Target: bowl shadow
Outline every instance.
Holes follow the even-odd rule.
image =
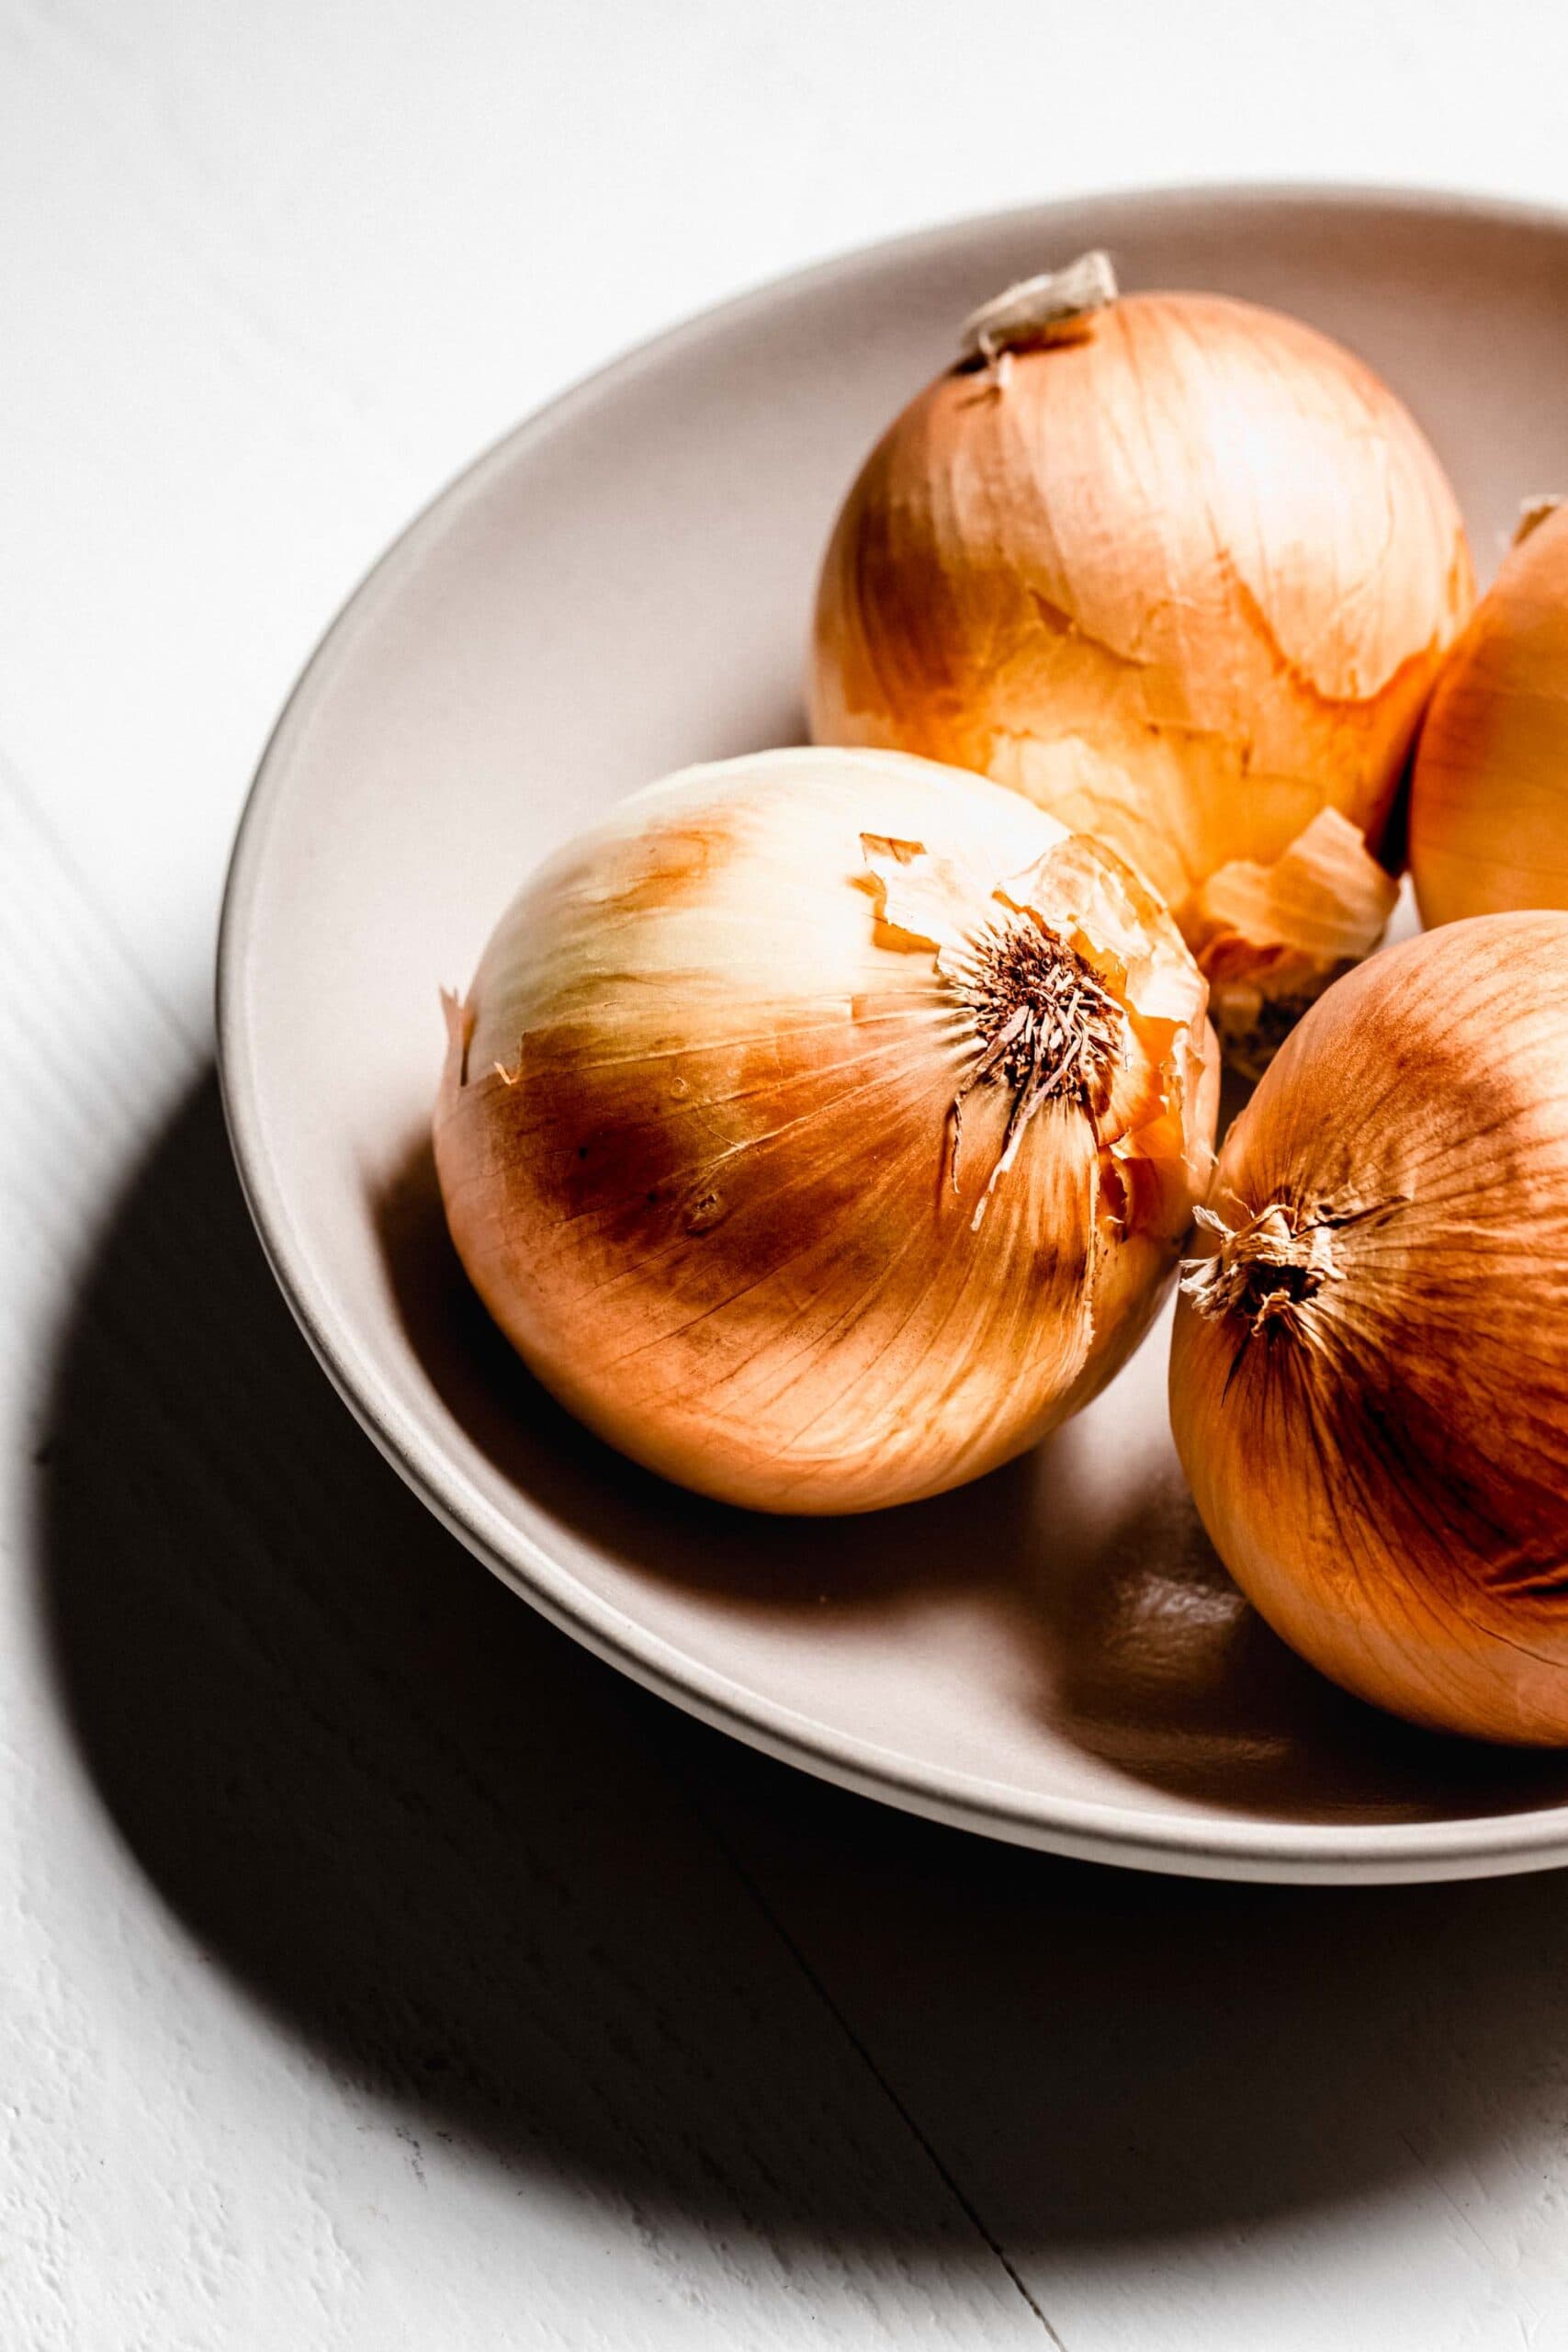
[[[631,2213],[674,2210],[714,2229],[952,2255],[954,2210],[908,2137],[907,2109],[1001,2242],[1019,2249],[1201,2231],[1347,2196],[1534,2127],[1560,2132],[1568,2039],[1557,1991],[1568,1942],[1568,1891],[1557,1877],[1404,1890],[1251,1888],[1143,1878],[992,1846],[840,1793],[740,1748],[627,1684],[559,1635],[463,1554],[366,1442],[314,1368],[268,1274],[239,1196],[210,1075],[173,1114],[85,1264],[55,1367],[38,1556],[62,1702],[106,1808],[154,1887],[242,1988],[331,2071],[505,2166],[608,2191]],[[1085,1724],[1125,1724],[1110,1683],[1121,1607],[1111,1592],[1093,1657],[1067,1678]],[[1027,1469],[996,1487],[1021,1522],[1032,1509]],[[744,1606],[800,1606],[762,1578]]]

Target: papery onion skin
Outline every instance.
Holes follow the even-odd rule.
[[[1412,777],[1409,855],[1418,904],[1427,924],[1519,908],[1568,908],[1568,509],[1559,508],[1535,526],[1511,551],[1441,671],[1420,736]]]
[[[437,1166],[451,1232],[476,1288],[536,1373],[581,1419],[648,1466],[723,1500],[791,1512],[863,1510],[942,1490],[1010,1458],[1094,1392],[1148,1325],[1210,1170],[1218,1078],[1202,982],[1167,915],[1119,863],[995,786],[896,755],[802,750],[699,768],[634,797],[554,860],[503,916],[452,1029],[434,1125]],[[955,1139],[951,1104],[982,1048],[931,938],[902,926],[974,915],[1024,922],[988,893],[1025,869],[1083,903],[1096,948],[1136,1012],[1099,1139],[1079,1100],[1043,1102],[998,1173],[1011,1095],[992,1078],[970,1087]]]
[[[1247,977],[1234,935],[1215,965],[1204,886],[1237,861],[1270,868],[1323,809],[1335,809],[1377,851],[1438,662],[1472,608],[1474,582],[1461,518],[1440,464],[1407,410],[1361,361],[1303,323],[1241,301],[1200,293],[1126,295],[1086,321],[1078,339],[1006,354],[1007,370],[950,369],[913,401],[868,458],[839,516],[820,577],[811,662],[811,728],[818,741],[888,745],[985,772],[1117,849],[1168,901],[1216,986]],[[1348,907],[1343,939],[1307,956],[1314,989],[1374,944],[1392,904],[1392,886],[1380,908]],[[1252,970],[1268,989],[1271,942],[1298,945],[1288,925],[1254,932]],[[1359,902],[1380,878],[1369,857]]]
[[[1463,921],[1382,952],[1327,992],[1294,1031],[1225,1141],[1212,1185],[1206,1253],[1184,1276],[1171,1353],[1170,1400],[1177,1444],[1208,1533],[1240,1586],[1284,1639],[1351,1691],[1424,1725],[1506,1743],[1568,1745],[1568,913],[1520,913]]]

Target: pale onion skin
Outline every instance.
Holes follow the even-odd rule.
[[[1241,1302],[1224,1288],[1244,1249],[1209,1226],[1207,1255],[1184,1276],[1170,1362],[1170,1401],[1177,1444],[1206,1528],[1235,1579],[1277,1632],[1325,1672],[1359,1695],[1424,1725],[1510,1744],[1568,1745],[1568,913],[1481,917],[1382,952],[1326,994],[1294,1031],[1225,1141],[1206,1212],[1233,1236],[1276,1203],[1297,1227],[1296,1253],[1321,1252],[1317,1276],[1280,1274],[1280,1244],[1269,1240]],[[1250,1309],[1272,1291],[1278,1313],[1254,1331]]]
[[[451,1232],[475,1287],[535,1372],[569,1408],[623,1451],[673,1479],[728,1501],[784,1512],[860,1511],[931,1494],[976,1476],[1027,1447],[1096,1390],[1148,1326],[1212,1167],[1218,1074],[1202,981],[1165,912],[1118,862],[991,784],[895,755],[798,749],[696,769],[630,798],[533,880],[500,922],[464,1006],[450,1005],[450,1046],[434,1125],[437,1166]],[[975,1223],[1004,1136],[1009,1094],[987,1080],[965,1100],[955,1191],[951,1180],[952,1099],[980,1051],[973,1023],[937,967],[937,934],[999,913],[992,887],[1033,869],[1033,895],[1081,901],[1084,938],[1137,1015],[1099,1139],[1081,1102],[1045,1103]],[[862,834],[885,837],[869,863]]]
[[[1279,1001],[1303,1002],[1380,937],[1394,891],[1360,843],[1382,844],[1414,733],[1439,662],[1471,610],[1474,581],[1461,519],[1442,468],[1407,410],[1363,363],[1303,323],[1217,295],[1125,295],[1085,322],[1078,339],[1006,354],[1006,368],[950,369],[914,399],[868,458],[838,519],[820,577],[811,662],[810,721],[817,741],[896,747],[987,773],[1117,849],[1166,899],[1216,986],[1215,1018],[1227,1026],[1226,993],[1250,983]],[[1358,861],[1336,925],[1315,914],[1303,933],[1251,887],[1252,910],[1205,903],[1205,885],[1229,866],[1271,867],[1324,809],[1339,812]]]
[[[1412,779],[1409,855],[1419,907],[1428,925],[1513,908],[1568,908],[1568,509],[1559,509],[1535,526],[1509,554],[1441,672],[1421,733]]]

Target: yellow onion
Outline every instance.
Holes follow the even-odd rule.
[[[1541,911],[1467,920],[1382,952],[1327,993],[1292,1033],[1224,1143],[1201,1224],[1207,1250],[1184,1272],[1171,1360],[1170,1396],[1177,1443],[1209,1535],[1239,1584],[1278,1632],[1325,1671],[1359,1694],[1427,1725],[1520,1744],[1568,1744],[1568,914]]]
[[[1527,515],[1520,536],[1443,668],[1422,729],[1413,774],[1410,815],[1410,858],[1418,902],[1427,923],[1517,908],[1568,908],[1568,510],[1545,501]]]
[[[837,521],[819,582],[811,670],[811,727],[818,741],[896,747],[985,772],[1118,850],[1168,903],[1213,983],[1213,1013],[1233,1058],[1258,1067],[1305,1001],[1382,936],[1395,888],[1375,859],[1437,663],[1470,612],[1474,582],[1460,514],[1438,461],[1406,409],[1362,362],[1304,324],[1239,300],[1196,293],[1117,294],[1101,255],[1026,285],[975,315],[964,359],[918,394],[868,458]]]
[[[544,868],[500,921],[465,1003],[449,1002],[449,1049],[434,1121],[436,1161],[451,1233],[476,1288],[535,1372],[575,1413],[638,1461],[701,1490],[742,1504],[796,1512],[861,1510],[942,1490],[1016,1454],[1095,1391],[1148,1324],[1211,1169],[1217,1085],[1203,982],[1167,914],[1118,859],[988,783],[898,755],[795,750],[694,769],[633,797]]]

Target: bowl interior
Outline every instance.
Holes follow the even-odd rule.
[[[1033,1456],[959,1494],[870,1520],[774,1522],[699,1501],[631,1468],[577,1429],[526,1376],[468,1295],[444,1233],[425,1134],[442,1045],[437,986],[465,983],[491,923],[528,867],[614,797],[676,765],[801,738],[801,660],[817,562],[837,502],[874,433],[953,349],[954,324],[988,292],[1091,243],[1113,247],[1125,285],[1214,287],[1293,310],[1360,350],[1412,404],[1452,473],[1487,575],[1523,496],[1568,482],[1568,230],[1551,220],[1443,201],[1215,192],[1066,205],[969,224],[861,255],[736,304],[625,360],[512,437],[441,499],[373,574],[330,636],[279,729],[251,804],[231,877],[220,966],[225,1092],[244,1179],[277,1272],[327,1366],[369,1430],[459,1533],[556,1619],[654,1685],[781,1754],[928,1811],[1042,1845],[1170,1868],[1274,1876],[1438,1876],[1568,1859],[1568,1759],[1509,1756],[1418,1736],[1343,1698],[1283,1651],[1227,1582],[1188,1503],[1166,1429],[1164,1322],[1110,1393]]]

